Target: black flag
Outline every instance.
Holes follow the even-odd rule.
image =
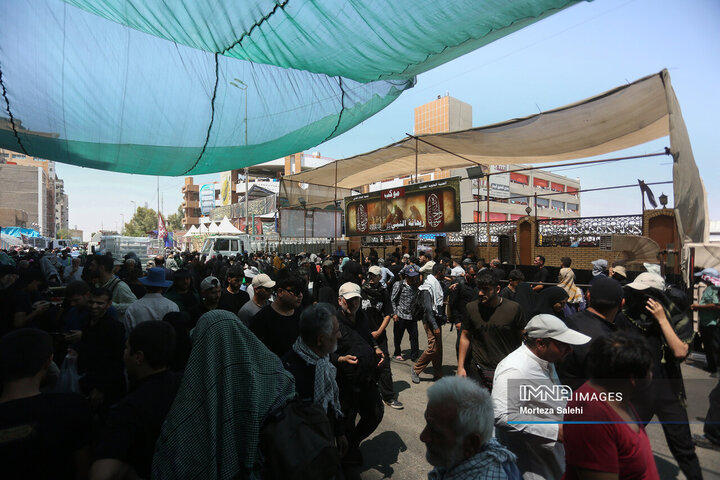
[[[657,203],[653,193],[646,183],[638,178],[638,181],[640,188],[643,193],[647,195],[647,197],[648,201],[653,208],[657,208]]]

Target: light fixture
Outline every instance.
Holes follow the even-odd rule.
[[[666,208],[668,201],[668,196],[663,193],[659,196],[659,200],[663,208]]]
[[[531,211],[532,211],[531,207],[527,206],[525,209],[526,214],[529,215],[530,215]]]

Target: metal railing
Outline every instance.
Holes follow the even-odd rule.
[[[601,237],[615,234],[643,236],[643,215],[622,215],[618,216],[584,217],[563,219],[543,219],[537,221],[537,229],[536,246],[548,247],[552,246],[599,247]]]
[[[478,245],[487,245],[487,227],[486,222],[480,222],[476,223],[463,223],[460,232],[447,233],[449,245],[462,245],[464,236],[475,236]],[[510,235],[515,236],[517,227],[517,221],[497,221],[495,222],[489,222],[490,230],[490,240],[492,245],[498,246],[500,236]]]

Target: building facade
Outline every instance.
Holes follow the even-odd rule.
[[[552,218],[571,218],[580,216],[580,179],[562,176],[545,170],[535,169],[522,171],[528,165],[493,165],[484,169],[488,177],[461,182],[462,223],[493,221],[514,221],[528,215],[527,208],[531,208],[529,214],[541,219]],[[472,128],[472,106],[447,94],[414,109],[414,134],[442,133]],[[457,176],[468,179],[467,169],[438,170],[419,176],[418,181],[422,182]],[[373,191],[411,183],[413,178],[409,176],[365,186],[364,191]],[[487,202],[488,190],[488,178],[490,185],[490,200],[489,211]]]

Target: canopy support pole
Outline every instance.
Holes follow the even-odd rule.
[[[335,161],[335,171],[334,194],[334,233],[333,231],[334,237],[334,244],[333,246],[337,247],[337,210],[338,206],[337,201],[337,185],[338,167],[338,163],[339,162]],[[332,247],[331,248],[330,256],[333,254]]]
[[[413,183],[418,183],[418,142],[419,138],[415,137],[415,182]]]
[[[486,257],[487,261],[490,261],[490,249],[491,245],[490,230],[489,222],[490,206],[490,177],[486,177],[486,233],[487,237],[486,250]]]

